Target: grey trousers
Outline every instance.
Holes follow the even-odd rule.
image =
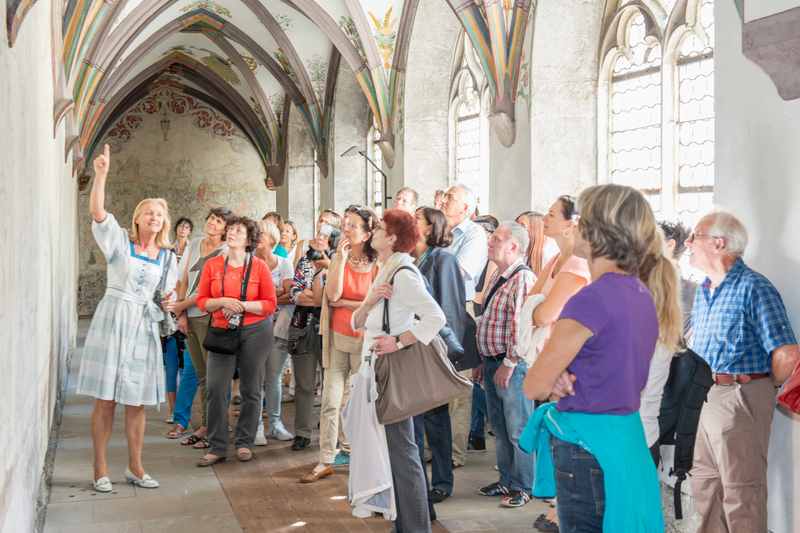
[[[241,345],[239,353],[230,355],[208,352],[207,375],[208,419],[210,453],[220,456],[226,456],[228,444],[228,409],[229,389],[235,370],[239,368],[240,390],[242,399],[240,415],[235,430],[235,448],[252,448],[261,412],[261,388],[263,383],[266,359],[272,348],[273,338],[272,317],[241,328]]]
[[[191,361],[197,377],[198,382],[197,391],[198,397],[193,403],[193,408],[192,419],[196,430],[200,427],[207,427],[208,423],[207,416],[207,366],[208,354],[203,345],[209,326],[209,317],[207,316],[188,318],[188,328],[187,340]]]
[[[313,429],[316,425],[313,414],[317,369],[321,364],[321,353],[305,353],[298,355],[292,355],[292,360],[295,383],[295,435],[311,439]]]
[[[431,533],[431,524],[429,512],[426,479],[415,440],[414,429],[412,419],[408,419],[385,426],[390,462],[394,486],[397,511],[397,518],[395,522],[395,533]]]

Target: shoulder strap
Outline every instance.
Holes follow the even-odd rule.
[[[498,280],[488,293],[488,297],[484,300],[483,309],[488,310],[492,299],[495,294],[506,282],[514,277],[519,272],[524,270],[531,271],[529,267],[523,263],[513,270],[510,275],[506,278],[501,275]]]
[[[242,281],[240,297],[240,301],[246,301],[246,293],[252,268],[252,265],[254,261],[252,255],[248,254],[249,261],[247,262],[247,266],[245,274]]]
[[[171,265],[172,259],[174,252],[167,250],[167,255],[164,261],[161,277],[159,282],[158,289],[159,293],[163,296],[164,291],[166,287],[166,282],[169,270]]]
[[[389,311],[389,300],[385,298],[384,303],[383,316],[382,327],[383,331],[388,335],[390,334]],[[396,269],[392,275],[389,282],[390,285],[393,285],[395,276],[402,270],[407,270],[415,272],[415,269],[407,265],[403,265]]]

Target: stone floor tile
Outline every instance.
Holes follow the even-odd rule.
[[[93,509],[93,502],[89,501],[87,502],[53,503],[48,505],[46,517],[47,522],[61,527],[76,524],[88,524],[92,523]]]

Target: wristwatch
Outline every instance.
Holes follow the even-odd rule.
[[[400,337],[398,336],[396,336],[394,337],[396,342],[397,348],[398,351],[403,349],[405,346],[400,339]]]
[[[508,357],[504,357],[502,362],[504,366],[508,367],[509,368],[514,368],[516,367],[518,363],[514,361],[511,361]]]

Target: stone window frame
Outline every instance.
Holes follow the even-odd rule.
[[[384,179],[382,174],[374,167],[365,161],[366,167],[366,179],[367,205],[373,209],[378,216],[382,216],[383,211],[386,207],[387,200],[386,197],[387,191],[384,190]],[[381,138],[381,133],[379,128],[373,123],[368,131],[366,139],[367,155],[379,168],[383,169],[383,154],[379,145]],[[380,202],[375,200],[380,199]]]
[[[489,85],[470,40],[466,38],[466,33],[462,31],[459,35],[456,45],[451,79],[450,98],[448,113],[448,186],[462,180],[458,177],[457,142],[458,125],[461,121],[479,118],[479,185],[474,192],[478,195],[480,214],[490,213],[491,205],[490,151],[490,128],[489,117],[492,99]]]
[[[665,12],[664,5],[660,0],[632,0],[619,3],[616,12],[609,16],[601,34],[599,57],[600,61],[597,100],[597,159],[598,183],[610,183],[611,117],[612,78],[617,60],[622,56],[631,53],[629,38],[630,26],[637,15],[643,15],[648,28],[647,35],[653,46],[660,46],[661,60],[658,68],[661,74],[661,134],[660,187],[656,189],[643,189],[645,193],[658,194],[660,205],[653,206],[658,216],[669,219],[681,219],[689,223],[694,223],[703,212],[683,213],[678,210],[679,194],[711,195],[713,201],[714,186],[681,187],[679,183],[679,109],[680,105],[679,66],[698,59],[681,58],[680,51],[686,39],[693,35],[708,42],[700,17],[703,4],[712,3],[711,13],[713,17],[713,0],[676,0],[670,13]],[[713,48],[699,59],[714,59]],[[639,75],[648,75],[650,71],[644,70]]]

